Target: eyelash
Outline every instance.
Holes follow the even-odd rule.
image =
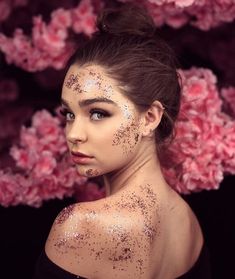
[[[65,118],[66,122],[72,121],[67,119],[67,115],[68,113],[72,114],[69,110],[65,108],[61,108],[59,112],[60,112],[61,115]]]
[[[89,111],[91,120],[92,120],[92,115],[96,113],[102,115],[102,117],[97,120],[93,120],[95,121],[99,121],[103,118],[111,116],[107,111],[100,109],[94,108]],[[60,114],[64,117],[66,118],[66,122],[69,122],[73,120],[74,119],[67,119],[67,114],[74,114],[71,112],[66,108],[61,108],[60,110]]]

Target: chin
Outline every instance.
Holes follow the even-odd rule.
[[[82,167],[77,165],[76,168],[77,171],[79,175],[84,176],[89,178],[92,177],[97,177],[102,175],[102,172],[101,172],[95,168],[90,167],[88,166],[86,167],[82,166]]]

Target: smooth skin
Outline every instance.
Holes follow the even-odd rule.
[[[105,180],[106,197],[97,201],[77,203],[66,208],[58,215],[52,227],[46,243],[46,253],[50,260],[65,270],[89,279],[113,278],[173,279],[187,272],[197,260],[203,244],[203,235],[198,220],[188,205],[166,182],[162,174],[156,151],[156,145],[153,133],[161,121],[163,108],[160,102],[155,101],[147,111],[140,113],[135,106],[123,93],[124,89],[120,87],[116,80],[109,76],[106,69],[98,65],[93,64],[80,66],[76,64],[71,66],[66,75],[62,91],[62,109],[66,119],[66,135],[69,151],[81,152],[92,157],[84,163],[77,163],[76,167],[79,174],[89,177],[101,175]]]

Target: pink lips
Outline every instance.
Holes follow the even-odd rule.
[[[85,164],[89,162],[93,157],[87,155],[80,152],[76,152],[72,151],[71,153],[73,161],[75,162],[73,163]]]

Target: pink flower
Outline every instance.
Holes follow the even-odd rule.
[[[59,8],[51,13],[51,20],[48,24],[44,22],[41,15],[33,17],[32,37],[26,36],[21,29],[16,29],[12,38],[8,37],[2,33],[0,33],[0,49],[6,56],[6,60],[9,64],[14,63],[19,67],[31,72],[40,71],[49,67],[53,67],[56,69],[62,69],[74,51],[74,42],[68,38],[70,29],[72,29],[77,33],[85,33],[87,36],[94,32],[94,25],[96,16],[93,11],[93,8],[90,1],[86,1],[82,0],[77,7],[67,10]]]
[[[95,31],[95,24],[96,16],[94,13],[94,12],[93,8],[91,4],[91,0],[81,0],[79,4],[72,12],[72,23],[73,29],[76,33],[80,33],[82,32],[89,36]]]
[[[33,150],[27,150],[21,149],[15,146],[14,145],[11,149],[10,154],[14,159],[16,161],[16,165],[21,168],[27,170],[32,170],[32,169],[38,160],[38,154]]]
[[[7,195],[0,191],[0,203],[5,206],[21,204],[25,204],[37,207],[41,205],[44,200],[55,198],[62,198],[66,196],[70,196],[74,194],[76,188],[81,184],[86,184],[87,178],[79,175],[76,170],[67,152],[67,146],[63,130],[59,118],[53,116],[45,110],[35,112],[32,118],[32,126],[27,128],[23,126],[21,130],[20,141],[18,145],[12,146],[10,153],[14,159],[19,173],[14,173],[10,171],[7,173],[2,171],[3,175],[0,178],[0,188],[3,184],[2,190],[6,191]],[[16,177],[18,184],[14,191]]]
[[[235,122],[227,115],[222,112],[222,104],[216,84],[216,79],[212,72],[208,70],[192,68],[192,69],[180,72],[182,79],[183,89],[182,104],[179,118],[176,124],[176,137],[166,154],[161,157],[164,173],[169,184],[178,191],[184,193],[189,193],[192,191],[199,191],[203,189],[217,189],[222,180],[225,173],[235,173],[235,144],[234,137]]]
[[[54,22],[59,23],[55,20],[51,22],[54,23],[48,26],[42,21],[42,17],[40,16],[36,16],[38,17],[34,17],[33,24],[34,22],[33,32],[33,36],[32,38],[35,45],[43,52],[50,53],[50,55],[55,57],[59,55],[60,55],[62,48],[63,50],[66,46],[65,41],[66,40],[68,35],[67,32],[67,26],[63,26],[63,28],[62,29],[60,25],[56,26]],[[55,14],[60,16],[60,12],[63,10],[61,8],[58,13],[54,13],[54,17],[56,15]]]
[[[42,151],[42,152],[34,167],[33,171],[36,177],[40,177],[52,174],[57,164],[55,158],[52,153],[53,152],[47,151]]]
[[[224,100],[224,104],[226,111],[227,112],[232,116],[235,118],[235,87],[229,87],[221,90],[221,96],[222,96]]]
[[[150,0],[146,1],[142,0],[137,1],[145,6],[153,16],[155,22],[159,27],[165,23],[177,29],[187,23],[191,24],[203,30],[209,30],[209,29],[219,25],[224,22],[232,22],[235,17],[235,6],[233,0],[217,0],[215,1],[199,0]],[[129,0],[123,1],[119,0],[122,2],[136,2]]]
[[[36,130],[39,136],[46,136],[48,140],[52,140],[52,141],[56,140],[60,131],[58,128],[60,123],[58,119],[56,117],[52,117],[50,113],[49,112],[45,110],[41,110],[41,111],[36,112],[32,118],[32,125]]]
[[[182,7],[186,7],[191,5],[195,2],[197,1],[195,0],[149,0],[149,2],[160,6],[161,5],[167,4],[170,3],[174,3],[175,6]]]

